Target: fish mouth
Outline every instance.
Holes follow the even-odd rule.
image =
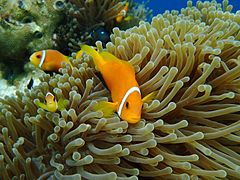
[[[129,117],[127,120],[128,122],[133,124],[139,122],[140,121],[140,117],[138,116],[132,116],[134,117]]]
[[[37,58],[36,60],[34,54],[32,54],[29,58],[30,62],[35,66],[37,67],[39,63],[38,61],[37,63]]]
[[[30,62],[32,62],[33,64],[34,59],[34,55],[32,54],[29,58]]]

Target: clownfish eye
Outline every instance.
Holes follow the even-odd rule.
[[[39,59],[41,58],[41,55],[37,54],[39,55],[35,56]]]
[[[128,110],[129,106],[129,102],[126,102],[126,107]]]

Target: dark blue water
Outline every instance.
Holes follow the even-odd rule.
[[[149,4],[149,8],[153,10],[153,15],[160,14],[158,13],[162,13],[166,10],[171,10],[176,9],[174,10],[179,10],[184,7],[186,7],[187,1],[188,0],[150,0]],[[229,4],[233,5],[233,12],[237,12],[235,11],[240,10],[240,0],[229,0]],[[134,0],[137,2],[143,2],[143,0]],[[197,0],[193,0],[193,5],[195,5]],[[223,1],[221,0],[217,0],[217,2],[221,3]],[[201,0],[203,1],[205,0]]]

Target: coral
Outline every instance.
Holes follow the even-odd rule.
[[[101,40],[104,44],[109,41],[109,35],[112,30],[112,28],[117,26],[121,28],[133,27],[133,26],[138,24],[140,20],[145,20],[151,14],[151,10],[147,9],[144,3],[141,4],[133,2],[133,0],[128,1],[129,3],[129,11],[127,12],[127,16],[131,16],[131,21],[122,21],[121,23],[117,23],[115,19],[123,8],[124,8],[126,1],[118,0],[68,0],[66,7],[66,14],[65,23],[61,24],[56,32],[56,42],[59,46],[62,51],[70,50],[73,51],[79,49],[79,44],[87,43],[88,44],[94,45],[97,40]],[[100,29],[103,33],[107,34],[108,38],[103,38],[107,40],[102,40],[101,34],[97,33],[101,36],[96,38],[93,34]]]
[[[15,75],[15,76],[11,78],[15,80],[13,82],[9,83],[10,79],[9,77],[7,81],[5,78],[3,78],[1,74],[2,73],[0,70],[0,97],[4,98],[6,96],[15,96],[16,91],[18,91],[25,92],[23,91],[27,88],[31,89],[34,86],[38,85],[40,83],[39,76],[44,73],[43,72],[39,70],[35,70],[31,72],[30,71],[27,75],[26,73],[22,74]],[[31,70],[27,70],[25,71],[29,71]],[[27,69],[26,67],[25,69]]]
[[[45,1],[37,0],[39,1],[21,0],[0,0],[0,52],[1,56],[0,61],[0,70],[2,73],[1,82],[0,95],[11,94],[15,92],[15,90],[21,88],[23,84],[19,85],[19,81],[22,82],[27,80],[23,76],[29,76],[32,72],[33,69],[23,67],[29,60],[29,55],[38,50],[56,47],[56,43],[53,41],[53,37],[54,31],[61,20],[62,16],[61,9],[54,6],[54,2],[49,0]],[[9,89],[9,91],[5,91],[5,88]]]
[[[27,60],[27,56],[37,50],[54,47],[55,45],[53,39],[53,33],[61,19],[62,15],[60,9],[54,8],[54,4],[52,1],[48,1],[12,0],[11,1],[5,0],[1,0],[0,3],[0,46],[1,62],[2,62],[14,65],[18,64],[23,66],[23,62]]]
[[[167,11],[162,15],[154,16],[151,23],[141,21],[138,26],[123,31],[115,27],[111,36],[111,42],[107,43],[106,49],[120,58],[127,60],[134,65],[143,97],[153,91],[158,91],[156,99],[143,106],[142,119],[138,124],[131,125],[115,116],[108,118],[102,118],[102,111],[93,111],[92,107],[99,101],[109,99],[110,94],[96,75],[92,60],[86,55],[79,59],[72,58],[73,70],[67,64],[59,73],[52,76],[45,74],[40,78],[42,82],[31,90],[27,90],[23,93],[17,92],[17,98],[9,97],[1,99],[0,126],[0,177],[7,179],[13,178],[18,179],[71,179],[143,179],[148,177],[152,179],[217,179],[221,178],[238,179],[240,175],[240,117],[239,113],[240,109],[239,99],[240,95],[240,63],[240,28],[238,22],[240,16],[238,12],[234,14],[227,11],[214,1],[202,3],[198,2],[195,8],[189,0],[187,8],[183,9],[181,13]],[[37,107],[34,102],[39,101],[43,102],[46,92],[54,93],[57,99],[64,98],[69,102],[65,110],[52,113]],[[99,50],[104,50],[100,41],[95,44]],[[226,0],[222,2],[226,8]]]

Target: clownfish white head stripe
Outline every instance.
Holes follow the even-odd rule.
[[[42,50],[42,56],[39,64],[39,68],[41,68],[45,60],[46,55],[46,51],[44,50]]]
[[[55,110],[58,108],[58,104],[56,99],[54,95],[52,93],[48,92],[45,96],[46,103],[49,109],[52,108]]]
[[[126,10],[122,10],[121,12],[123,17],[125,17],[127,13],[127,11]]]
[[[137,87],[133,87],[129,89],[124,96],[120,104],[117,112],[120,118],[122,113],[123,107],[126,101],[129,96],[130,95],[134,92],[136,91],[137,92],[141,95],[141,92],[139,88]]]

